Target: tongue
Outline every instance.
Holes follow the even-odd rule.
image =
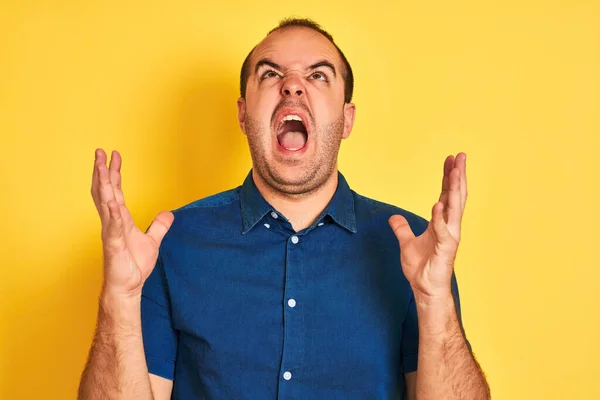
[[[278,138],[280,145],[289,150],[298,150],[304,147],[306,143],[306,134],[302,132],[295,131],[286,132],[281,134]]]

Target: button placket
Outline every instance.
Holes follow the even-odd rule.
[[[293,233],[289,233],[286,243],[286,271],[285,286],[283,295],[284,317],[284,346],[281,365],[280,376],[283,381],[291,383],[278,386],[280,399],[288,396],[292,387],[293,383],[291,382],[296,369],[301,368],[304,362],[304,350],[305,332],[303,311],[297,299],[301,295],[304,279],[304,268],[303,263],[306,258],[305,249],[300,242],[306,238]]]

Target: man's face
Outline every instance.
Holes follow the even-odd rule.
[[[344,86],[342,61],[335,47],[322,35],[311,29],[299,27],[291,27],[272,33],[260,43],[251,55],[249,77],[246,89],[246,99],[238,99],[238,116],[241,127],[248,139],[254,170],[265,183],[282,193],[298,195],[313,192],[326,182],[337,169],[337,157],[341,140],[349,136],[354,120],[354,104],[344,104]]]

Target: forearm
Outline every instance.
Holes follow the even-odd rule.
[[[149,400],[153,399],[143,347],[141,325],[140,298],[125,299],[104,294],[101,297],[98,318],[98,324],[86,367],[82,375],[78,396],[78,400],[115,399],[134,399]]]
[[[489,388],[484,375],[480,367],[469,350],[462,332],[452,297],[441,301],[419,298],[416,294],[417,309],[419,325],[419,348],[416,396],[417,400],[443,399],[448,400],[460,399],[477,400],[488,400],[490,396]]]

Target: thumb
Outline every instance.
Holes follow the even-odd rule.
[[[406,243],[415,237],[406,218],[400,215],[393,215],[388,221],[398,240],[401,247]]]
[[[159,213],[150,226],[147,231],[147,235],[149,235],[156,243],[159,247],[162,241],[162,240],[174,221],[174,216],[172,212],[167,211],[163,211]]]

